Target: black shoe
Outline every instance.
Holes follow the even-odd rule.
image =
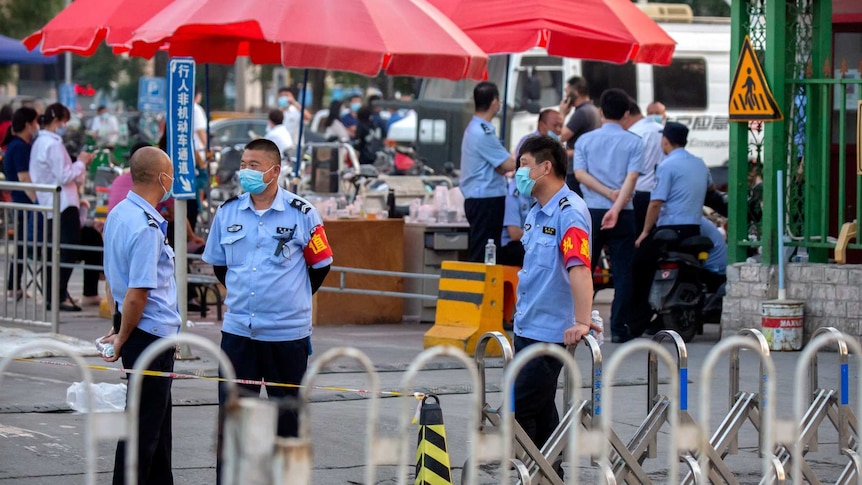
[[[78,304],[65,302],[60,304],[60,311],[78,312],[82,311],[82,308],[77,305]]]
[[[189,301],[187,305],[187,311],[190,312],[197,312],[201,311],[201,306],[198,302],[194,301]]]
[[[632,338],[628,335],[624,335],[614,334],[616,335],[612,335],[612,343],[623,343],[628,342]]]

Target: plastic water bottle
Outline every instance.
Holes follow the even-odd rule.
[[[591,325],[595,326],[601,329],[601,333],[591,329],[589,333],[596,339],[599,345],[601,345],[604,343],[603,320],[597,310],[593,310],[591,314]]]
[[[485,265],[496,265],[496,247],[495,243],[493,239],[489,239],[485,247]]]
[[[103,356],[109,358],[115,356],[115,351],[114,347],[112,343],[102,343],[101,341],[102,337],[95,339],[95,344],[98,352]]]

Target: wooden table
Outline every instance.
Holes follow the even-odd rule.
[[[403,257],[404,225],[402,219],[366,220],[329,220],[324,222],[327,237],[333,250],[334,266],[403,272]],[[318,291],[313,300],[313,325],[401,323],[403,314],[403,298],[362,295],[334,292]],[[403,278],[354,274],[346,273],[344,287],[403,292]],[[331,271],[324,282],[323,287],[339,287],[341,272]]]

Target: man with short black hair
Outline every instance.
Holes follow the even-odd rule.
[[[271,110],[268,114],[268,130],[263,138],[274,142],[278,148],[282,158],[286,157],[286,152],[294,146],[294,141],[284,123],[284,113],[280,110]]]
[[[593,290],[590,252],[591,217],[584,201],[565,185],[567,162],[565,150],[557,140],[546,136],[529,138],[521,149],[521,166],[515,174],[519,192],[537,199],[526,218],[522,240],[526,251],[523,268],[518,274],[517,300],[514,318],[514,347],[517,354],[537,342],[576,346],[591,329],[591,316]],[[560,422],[555,402],[557,383],[563,363],[556,358],[540,357],[529,361],[516,378],[514,393],[516,419],[538,448],[543,446]]]
[[[465,198],[465,213],[470,226],[468,256],[468,260],[474,262],[483,262],[487,241],[492,239],[499,248],[505,210],[506,182],[504,174],[515,169],[515,161],[497,137],[495,129],[491,122],[501,105],[499,91],[495,84],[488,82],[480,82],[474,89],[475,113],[466,129],[462,140],[460,188]]]
[[[574,76],[568,79],[565,89],[565,95],[560,104],[559,111],[564,120],[573,106],[575,110],[562,131],[560,139],[566,144],[569,163],[567,171],[567,185],[577,193],[581,194],[579,185],[574,176],[573,164],[574,146],[577,140],[585,133],[599,128],[602,124],[601,117],[597,108],[591,101],[588,83],[584,77]]]
[[[333,260],[321,217],[310,202],[278,186],[276,182],[281,171],[279,150],[271,140],[257,139],[245,146],[238,175],[244,193],[228,200],[219,208],[213,219],[203,259],[213,265],[216,276],[227,289],[226,303],[228,310],[224,316],[221,347],[235,368],[237,378],[295,385],[302,381],[311,352],[312,316],[312,295],[321,286]],[[298,423],[295,408],[279,410],[278,437],[296,436]],[[297,397],[297,387],[266,386],[269,398]],[[261,386],[244,384],[239,387],[258,396]],[[224,384],[219,384],[219,403],[224,405],[226,394]]]
[[[529,138],[537,136],[548,136],[559,141],[563,128],[562,117],[558,111],[552,108],[548,108],[541,111],[538,116],[537,125],[537,129],[521,138],[516,147],[514,154],[518,156],[521,148],[525,141]]]
[[[631,199],[636,181],[643,167],[643,150],[640,138],[622,128],[621,122],[629,114],[629,96],[621,89],[609,89],[602,94],[600,102],[602,115],[605,121],[601,128],[584,134],[575,145],[574,167],[575,175],[581,186],[585,201],[590,210],[594,229],[592,235],[592,266],[596,266],[599,261],[599,254],[606,243],[609,247],[615,293],[612,305],[611,320],[612,342],[622,343],[630,339],[627,326],[633,317],[630,308],[633,288],[632,283],[632,270],[635,234],[635,224]]]

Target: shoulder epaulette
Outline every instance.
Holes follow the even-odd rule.
[[[301,199],[297,198],[290,201],[290,206],[300,211],[304,214],[306,214],[311,210],[311,206],[307,203]]]
[[[155,228],[160,229],[160,227],[158,221],[150,214],[146,212],[144,212],[147,218],[148,225]]]
[[[560,209],[564,209],[570,207],[571,207],[571,203],[569,202],[567,197],[562,197],[559,202],[559,207]]]
[[[485,134],[487,135],[491,135],[493,134],[493,130],[491,126],[485,123],[480,123]]]
[[[236,200],[238,200],[239,196],[240,195],[236,195],[231,197],[230,198],[223,202],[221,206],[224,206]]]

